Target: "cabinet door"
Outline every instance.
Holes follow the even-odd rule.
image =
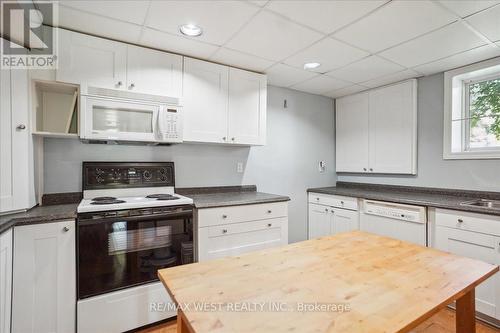
[[[229,67],[194,59],[184,57],[184,64],[183,92],[184,136],[184,141],[216,143],[221,143],[228,142],[227,138],[228,110],[228,68]]]
[[[135,46],[127,45],[127,90],[141,93],[174,97],[180,97],[182,90],[182,56]]]
[[[12,71],[3,69],[0,76],[0,88],[1,92],[0,103],[0,212],[6,212],[29,208],[34,205],[34,194],[33,179],[31,175],[33,159],[32,154],[32,147],[30,142],[29,105],[28,107],[29,93],[28,74],[26,70],[17,69]]]
[[[266,127],[267,80],[265,75],[258,74],[233,68],[229,68],[229,72],[228,125],[228,135],[230,142],[239,144],[260,145],[265,145]]]
[[[499,244],[500,238],[484,234],[454,229],[440,226],[436,226],[435,235],[435,247],[441,250],[453,253],[461,256],[468,257],[480,260],[496,265],[500,264]],[[489,316],[495,318],[500,319],[500,274],[498,273],[476,287],[476,310]]]
[[[368,114],[369,110],[367,93],[363,93],[338,99],[336,103],[336,172],[367,172],[369,167],[368,154],[368,137],[369,127]]]
[[[12,321],[12,332],[29,333],[57,332],[66,333],[75,331],[76,290],[75,220],[61,222],[15,227],[14,232],[14,257],[13,286]]]
[[[81,85],[81,93],[86,93],[89,86],[112,89],[126,89],[126,70],[127,48],[126,44],[60,29],[59,34],[60,41],[59,46],[58,68],[56,72],[56,77],[57,81],[73,83]]]
[[[417,126],[416,89],[416,79],[398,84],[379,89],[374,90],[369,93],[370,104],[369,119],[370,128],[369,145],[369,156],[370,171],[378,173],[416,174],[416,134]]]
[[[343,232],[347,232],[359,229],[359,215],[357,211],[353,211],[349,210],[332,208],[333,216],[333,233],[335,234]]]
[[[332,214],[329,207],[320,205],[313,204],[309,204],[309,208],[308,231],[308,239],[312,239],[332,234],[333,230],[331,229],[332,225]]]
[[[10,333],[11,315],[12,267],[12,229],[0,234],[0,333]]]

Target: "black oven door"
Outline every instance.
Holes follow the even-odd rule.
[[[156,270],[193,262],[193,239],[192,206],[175,206],[167,207],[79,214],[78,219],[77,237],[78,257],[78,298],[81,299],[129,287],[143,284],[158,280]]]

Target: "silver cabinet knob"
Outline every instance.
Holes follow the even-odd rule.
[[[228,217],[228,216],[224,214],[223,216],[222,214],[222,218],[225,219]]]
[[[222,139],[223,141],[227,141],[225,140],[228,138],[224,137]]]
[[[24,124],[19,124],[16,128],[16,129],[21,130],[22,130],[26,129],[26,125]]]
[[[272,210],[268,210],[267,213],[270,214],[272,213]]]
[[[371,171],[373,171],[373,168],[368,169]]]
[[[129,87],[129,89],[133,89],[135,86],[134,82],[133,84],[132,82]]]
[[[463,223],[464,222],[463,219],[460,218],[456,221],[459,223]]]
[[[64,232],[67,232],[71,229],[69,227],[65,226],[63,229]]]
[[[273,225],[270,223],[268,223],[267,226],[270,227]]]
[[[363,171],[367,171],[367,169],[365,168],[363,168]]]
[[[234,142],[235,141],[235,137],[233,137],[230,139]]]
[[[120,87],[124,84],[123,83],[122,81],[118,81],[117,84],[118,87]]]
[[[341,205],[344,205],[344,201],[340,201]]]
[[[328,212],[328,208],[325,208],[325,212]]]
[[[334,210],[331,210],[331,213],[334,213]]]
[[[316,200],[319,201],[321,199],[318,197],[316,197]]]
[[[224,234],[228,232],[228,230],[226,229],[222,229],[222,233],[224,233]]]

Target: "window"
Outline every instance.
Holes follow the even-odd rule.
[[[465,159],[500,158],[500,59],[494,59],[485,62],[468,66],[451,71],[445,73],[445,104],[444,143],[443,158],[448,159]]]

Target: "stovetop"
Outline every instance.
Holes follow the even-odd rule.
[[[118,196],[114,197],[110,196],[106,196],[105,198],[88,196],[88,198],[84,198],[80,203],[77,209],[77,213],[104,211],[139,208],[158,207],[181,205],[189,205],[193,204],[193,199],[174,193],[159,193],[153,197],[148,197],[144,195],[136,196]]]

